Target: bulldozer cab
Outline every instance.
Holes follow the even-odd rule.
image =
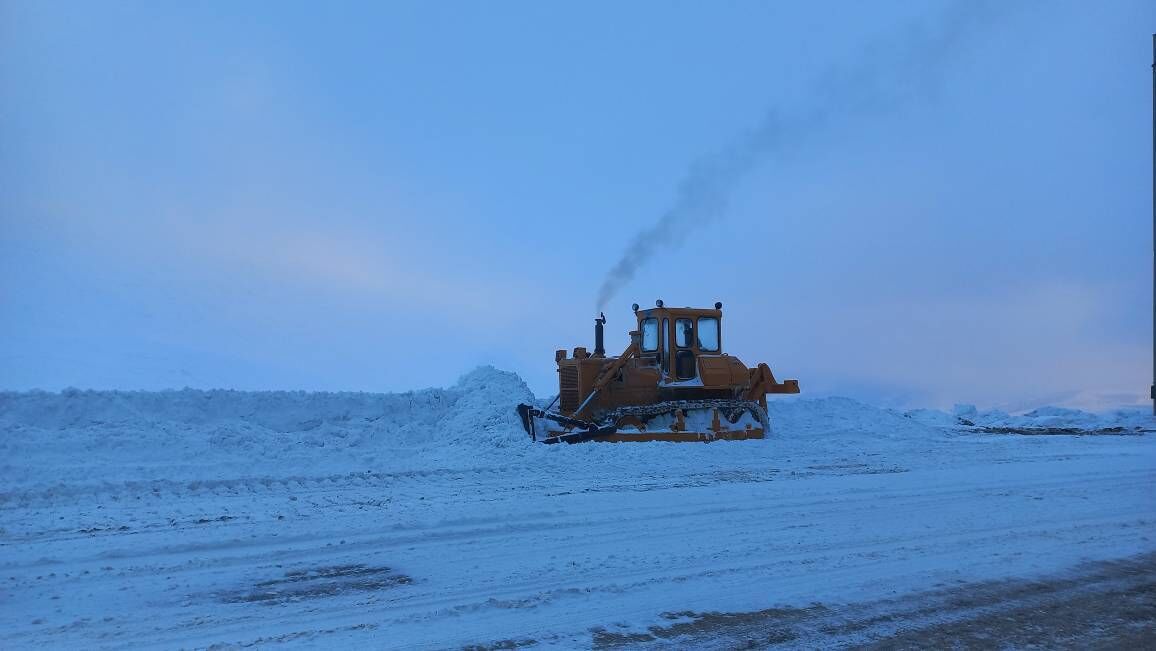
[[[663,384],[681,383],[694,384],[698,380],[698,359],[700,355],[721,355],[721,309],[671,308],[661,306],[637,312],[641,357],[651,357],[662,370]]]

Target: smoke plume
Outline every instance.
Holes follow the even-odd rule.
[[[767,159],[789,147],[800,147],[829,127],[848,121],[891,110],[909,101],[921,99],[934,94],[942,80],[944,62],[960,54],[963,44],[993,15],[994,4],[961,0],[950,7],[935,24],[910,24],[885,41],[869,45],[855,57],[853,64],[828,70],[819,77],[810,104],[798,110],[769,109],[758,125],[735,138],[729,145],[693,163],[678,185],[673,203],[655,223],[636,234],[618,261],[608,270],[597,293],[597,308],[600,312],[620,288],[631,280],[657,251],[677,245],[700,224],[725,214],[730,195],[741,181]]]

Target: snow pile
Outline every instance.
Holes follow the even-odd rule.
[[[443,469],[492,469],[522,462],[561,473],[582,473],[605,467],[662,472],[687,464],[698,467],[777,462],[788,455],[822,449],[881,453],[931,445],[947,436],[973,432],[1050,433],[1153,430],[1156,426],[1148,412],[1135,409],[1099,414],[1050,407],[1016,416],[958,405],[951,414],[932,410],[901,412],[876,408],[847,398],[775,397],[768,402],[772,429],[767,440],[712,446],[658,443],[623,446],[538,446],[530,444],[514,408],[518,403],[537,401],[519,376],[486,366],[465,375],[452,387],[394,394],[209,391],[191,390],[156,392],[85,391],[0,393],[0,488],[39,485],[47,481],[76,483],[203,479],[208,478],[332,476],[368,472],[426,472]]]
[[[902,439],[923,438],[940,434],[937,424],[907,418],[902,414],[867,405],[849,398],[835,397],[812,399],[770,397],[768,401],[768,412],[772,425],[772,436],[776,438],[830,438],[834,437]]]
[[[1156,430],[1156,421],[1149,407],[1131,407],[1096,413],[1073,409],[1047,406],[1035,409],[1015,416],[999,410],[980,411],[971,405],[956,405],[951,414],[939,410],[919,409],[905,412],[903,416],[921,423],[935,427],[947,429],[978,429],[986,431],[1067,433],[1089,433],[1140,432]]]
[[[517,443],[521,447],[525,436],[513,407],[534,397],[518,375],[483,366],[461,378],[454,387],[394,394],[212,391],[192,390],[153,392],[84,391],[0,393],[0,467],[5,485],[36,483],[41,473],[59,477],[63,469],[72,479],[153,478],[203,475],[206,466],[215,468],[215,474],[280,474],[309,471],[381,470],[424,455],[443,458],[446,447],[457,451],[458,456],[481,457]]]
[[[505,448],[515,445],[524,448],[528,436],[516,411],[517,404],[534,403],[535,397],[524,382],[518,375],[486,366],[464,376],[452,390],[456,396],[453,407],[444,414],[438,425],[442,433],[440,443],[480,445],[490,448]]]
[[[969,420],[977,426],[991,428],[1055,430],[1101,431],[1121,430],[1126,431],[1143,431],[1156,429],[1156,421],[1150,408],[1144,407],[1120,409],[1101,413],[1093,413],[1080,410],[1056,407],[1042,407],[1023,414],[1011,416],[999,410],[974,414]]]

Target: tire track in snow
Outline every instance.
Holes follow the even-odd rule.
[[[489,518],[466,518],[388,527],[392,534],[384,534],[380,526],[358,532],[345,529],[295,536],[280,536],[274,541],[240,542],[229,540],[203,544],[162,545],[153,549],[107,550],[89,557],[89,562],[131,555],[136,558],[206,552],[218,549],[235,550],[239,546],[248,548],[259,547],[262,554],[273,548],[315,541],[327,541],[337,537],[367,545],[405,545],[420,541],[433,542],[444,537],[478,539],[492,535],[527,532],[548,528],[555,530],[592,528],[619,522],[623,513],[621,507],[599,510],[584,510],[581,516],[573,516],[563,510],[503,516],[504,525]],[[696,504],[694,511],[683,507],[673,513],[664,506],[631,508],[631,521],[667,521],[673,519],[699,519],[706,515],[745,514],[787,510],[792,518],[817,516],[859,505],[881,503],[910,496],[917,498],[906,505],[937,504],[949,498],[976,494],[1003,496],[1031,488],[1043,490],[1068,489],[1076,482],[1082,492],[1097,485],[1113,489],[1122,481],[1133,479],[1152,479],[1156,474],[1146,469],[1105,476],[1101,473],[1086,473],[1050,481],[1028,480],[995,484],[980,491],[966,483],[947,485],[931,490],[879,486],[864,490],[841,490],[808,493],[805,498],[776,499],[773,504],[759,503],[737,506],[732,501],[708,499]],[[66,535],[51,536],[4,537],[4,543],[50,543],[103,538],[125,541],[127,536],[146,536],[152,532],[168,539],[171,532],[197,528],[155,525],[126,532],[114,526],[93,534],[75,535],[75,530],[69,529]],[[228,521],[205,522],[217,529],[243,529],[251,524],[231,517]],[[308,496],[312,494],[305,491],[294,496]],[[344,503],[355,504],[358,500],[354,498]],[[0,564],[1,569],[15,566]]]
[[[499,567],[533,540],[563,549],[585,538],[611,549],[637,547],[641,528],[656,542],[701,537],[721,529],[735,536],[731,553],[750,554],[773,560],[722,563],[697,560],[693,554],[671,554],[664,565],[627,571],[618,566],[606,566],[599,575],[587,568],[518,581],[514,572],[470,576],[470,589],[455,589],[419,575],[413,588],[359,599],[352,615],[350,600],[303,604],[286,616],[270,619],[268,611],[224,610],[209,621],[193,618],[183,633],[207,640],[248,640],[254,625],[308,632],[372,624],[408,627],[502,611],[534,611],[564,602],[568,616],[552,618],[561,629],[580,632],[606,614],[584,602],[593,593],[611,598],[682,583],[710,582],[731,591],[774,577],[780,583],[792,575],[811,582],[817,576],[847,583],[871,565],[901,570],[905,561],[876,555],[908,546],[907,556],[967,554],[970,547],[999,548],[1005,540],[1084,540],[1089,532],[1137,522],[1134,504],[1063,523],[1015,523],[995,528],[935,531],[921,535],[876,536],[868,543],[843,539],[791,551],[793,540],[765,539],[762,547],[748,547],[763,535],[747,526],[755,514],[773,522],[830,521],[874,503],[906,511],[915,520],[972,498],[1003,500],[1007,496],[1028,499],[1031,491],[1060,496],[1075,491],[1101,505],[1102,495],[1146,489],[1153,476],[1149,469],[1119,469],[1113,474],[1086,472],[1032,480],[957,481],[929,490],[923,484],[826,487],[806,495],[767,499],[768,494],[746,495],[748,502],[735,506],[733,493],[719,496],[704,488],[675,488],[665,491],[678,497],[655,503],[656,492],[639,493],[619,507],[591,505],[588,496],[557,496],[539,501],[560,505],[556,512],[524,513],[509,519],[511,526],[489,526],[489,518],[479,517],[476,522],[449,519],[383,535],[379,529],[362,527],[361,534],[333,529],[286,540],[259,536],[246,546],[235,540],[182,547],[145,544],[148,536],[110,536],[108,540],[125,544],[114,559],[99,554],[62,560],[68,566],[129,561],[112,576],[97,581],[145,581],[152,577],[184,574],[202,582],[192,592],[203,595],[233,584],[239,568],[256,581],[278,565],[334,563],[351,559],[393,561],[410,547],[429,557],[471,553],[470,561]],[[154,630],[130,626],[115,638],[127,643],[158,639]],[[249,525],[231,522],[215,528],[242,531]],[[173,558],[173,563],[138,563],[147,558]],[[647,616],[643,609],[618,608],[638,618]],[[435,498],[449,499],[459,491],[444,491]],[[328,548],[339,536],[348,544]]]

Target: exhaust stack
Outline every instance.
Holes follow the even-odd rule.
[[[606,321],[604,313],[600,313],[600,317],[595,319],[595,347],[593,357],[605,357],[604,340],[604,325]]]

